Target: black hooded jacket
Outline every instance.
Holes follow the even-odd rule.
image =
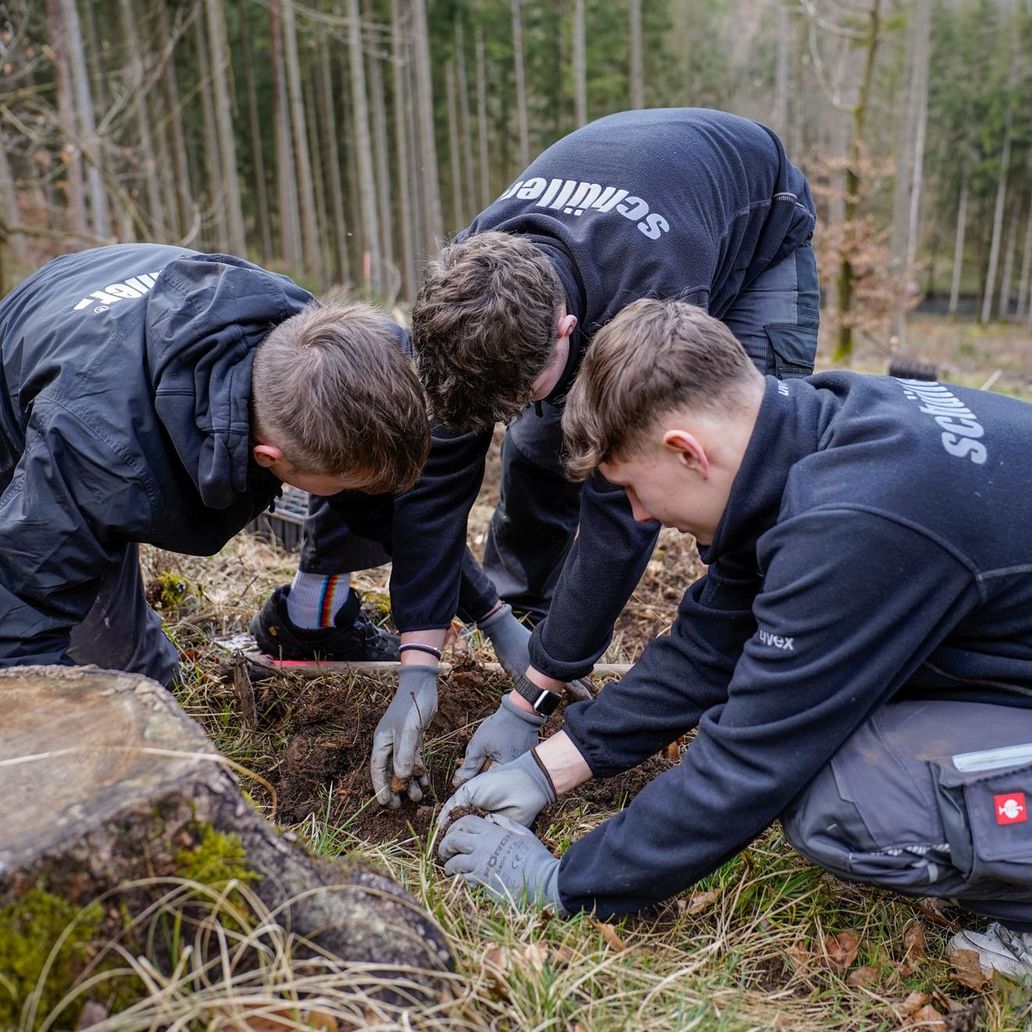
[[[1032,497],[1027,486],[1032,442],[1032,406],[1015,399],[952,385],[827,372],[804,380],[779,382],[769,377],[759,416],[712,543],[701,551],[709,572],[687,590],[671,632],[654,640],[630,673],[591,701],[566,708],[565,730],[596,776],[610,776],[635,765],[694,727],[699,730],[680,763],[654,780],[622,811],[573,844],[563,857],[557,885],[567,910],[594,909],[604,917],[636,910],[679,892],[735,854],[775,819],[877,707],[894,698],[921,697],[1032,707]],[[1023,831],[1013,847],[1027,856],[1031,837]]]
[[[699,305],[720,319],[759,275],[811,240],[816,212],[805,176],[787,157],[778,136],[761,124],[723,112],[692,107],[622,112],[594,121],[554,143],[458,236],[459,240],[489,230],[524,235],[550,259],[563,285],[567,310],[579,319],[571,341],[571,359],[550,400],[560,406],[595,332],[631,302],[644,297],[677,298]],[[530,659],[536,668],[563,681],[584,675],[607,646],[612,625],[636,584],[649,555],[656,529],[635,524],[623,493],[596,475],[586,483],[581,509],[580,534],[566,562],[546,620],[535,630]],[[491,430],[447,436],[438,431],[422,481],[399,499],[399,512],[414,532],[396,536],[391,589],[395,619],[402,631],[446,627],[455,612],[467,516],[481,483]]]
[[[272,327],[300,311],[312,297],[288,279],[235,257],[202,254],[171,246],[130,243],[59,257],[22,283],[0,303],[0,666],[66,661],[69,629],[85,617],[95,599],[100,578],[120,562],[126,542],[145,542],[188,554],[212,554],[274,499],[281,485],[251,460],[251,372],[256,347]]]

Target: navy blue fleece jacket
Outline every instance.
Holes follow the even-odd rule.
[[[136,244],[100,248],[55,259],[12,291],[0,304],[0,666],[66,662],[69,629],[83,619],[95,600],[100,577],[120,561],[127,542],[146,542],[189,554],[211,554],[274,499],[281,484],[251,459],[251,372],[255,348],[273,326],[301,310],[312,297],[289,280],[234,257],[198,254],[180,247]]]
[[[686,592],[671,633],[652,642],[630,673],[595,700],[567,708],[565,730],[597,776],[609,776],[632,767],[690,729],[699,728],[681,763],[650,783],[626,809],[572,845],[562,859],[557,886],[568,910],[596,908],[602,916],[631,912],[682,890],[732,856],[773,821],[875,707],[896,696],[920,694],[1032,706],[1032,495],[1027,484],[1032,442],[1032,405],[963,387],[833,372],[782,384],[769,377],[759,417],[714,541],[703,553],[710,570]]]
[[[760,124],[718,111],[680,108],[625,112],[600,119],[568,135],[543,152],[458,238],[490,230],[525,235],[551,259],[565,290],[567,310],[579,319],[571,344],[571,360],[552,400],[560,404],[592,335],[626,305],[641,297],[678,297],[702,306],[719,319],[759,274],[811,239],[815,208],[804,175],[787,158],[778,137]],[[531,662],[546,674],[565,680],[583,675],[607,646],[613,624],[646,564],[657,531],[634,523],[623,493],[596,475],[584,488],[579,534],[554,595],[549,616],[536,631],[531,646]],[[490,431],[437,438],[422,482],[398,501],[415,533],[396,538],[391,602],[400,629],[411,630],[446,627],[455,609],[467,514],[480,486]]]

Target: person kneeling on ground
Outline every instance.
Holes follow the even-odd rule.
[[[571,394],[563,422],[573,477],[596,470],[625,490],[636,517],[695,534],[709,572],[686,591],[672,632],[653,641],[629,674],[594,700],[567,708],[565,729],[526,754],[471,781],[451,797],[441,820],[460,804],[491,811],[489,818],[465,815],[450,826],[439,847],[447,871],[514,901],[524,896],[568,914],[589,909],[606,918],[636,910],[683,890],[727,860],[779,817],[794,848],[838,877],[917,895],[951,897],[970,911],[996,919],[985,933],[959,932],[954,944],[977,953],[986,972],[1032,976],[1032,609],[1032,500],[1026,479],[1032,442],[1032,405],[959,386],[837,372],[786,382],[760,376],[727,328],[686,303],[648,300],[631,305],[598,334]],[[699,730],[679,764],[651,782],[626,808],[554,858],[527,829],[543,806],[593,776],[613,776],[641,762],[694,727]]]
[[[471,740],[453,784],[472,779],[489,761],[506,762],[535,744],[547,716],[607,649],[613,626],[652,555],[656,528],[635,524],[622,492],[597,476],[577,485],[562,476],[560,415],[568,389],[597,329],[638,297],[691,299],[734,331],[759,369],[785,379],[813,372],[819,316],[818,277],[811,240],[817,216],[809,185],[775,133],[761,124],[717,110],[668,108],[615,113],[582,127],[548,147],[430,263],[412,311],[412,338],[432,414],[438,422],[424,475],[414,489],[381,510],[379,535],[359,499],[346,507],[336,498],[309,515],[299,569],[288,594],[278,590],[251,624],[261,648],[286,655],[287,626],[294,657],[353,658],[341,650],[333,610],[348,598],[346,573],[370,564],[359,548],[363,540],[392,561],[391,602],[403,649],[399,690],[374,736],[371,775],[380,804],[399,806],[406,782],[408,798],[418,800],[421,739],[437,708],[436,661],[456,611],[485,634],[517,688]],[[501,452],[500,496],[485,543],[482,572],[466,549],[468,514],[480,487],[496,421],[508,424]]]
[[[238,258],[161,245],[133,244],[100,248],[57,258],[17,287],[0,307],[0,667],[42,663],[90,663],[147,675],[169,686],[179,674],[178,654],[145,599],[138,559],[138,542],[195,555],[213,554],[276,498],[283,482],[320,496],[350,489],[397,492],[416,482],[429,450],[429,431],[423,390],[387,319],[362,305],[321,306],[294,282]]]

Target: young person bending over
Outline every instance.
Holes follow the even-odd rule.
[[[761,371],[785,378],[811,373],[817,345],[818,285],[811,239],[816,215],[807,182],[771,129],[718,110],[672,108],[619,113],[582,127],[549,147],[432,262],[412,313],[413,342],[434,418],[455,432],[437,431],[423,479],[391,509],[392,609],[404,643],[439,649],[457,606],[482,627],[522,692],[481,726],[469,747],[456,783],[472,777],[487,759],[509,760],[530,746],[565,685],[587,673],[608,644],[614,622],[638,581],[655,544],[655,527],[636,525],[621,491],[595,475],[582,488],[562,476],[560,415],[575,371],[599,327],[638,297],[677,297],[704,307],[733,331]],[[296,608],[306,649],[330,654],[337,648],[331,609],[347,596],[335,575],[361,567],[322,518],[306,526],[306,546],[288,599]],[[373,774],[383,804],[400,800],[386,788],[389,773],[408,778],[418,736],[395,750],[401,724],[426,726],[436,709],[435,655],[415,648],[402,655],[404,684],[375,748]],[[495,421],[509,424],[502,448],[501,495],[485,548],[486,585],[465,553],[467,516],[479,488]],[[531,637],[508,607],[538,627]],[[268,604],[258,620],[281,619]]]
[[[241,259],[161,245],[132,243],[59,257],[22,283],[0,303],[0,667],[42,663],[88,663],[146,674],[168,686],[178,674],[178,656],[144,597],[138,561],[138,542],[196,555],[212,554],[278,496],[283,482],[321,496],[348,488],[377,492],[401,491],[418,478],[430,444],[424,394],[388,320],[362,305],[321,307],[295,283]]]
[[[439,848],[448,870],[514,901],[524,896],[567,913],[590,909],[605,917],[632,911],[681,891],[731,857],[778,817],[796,849],[837,876],[912,894],[950,896],[971,912],[995,918],[986,932],[962,932],[956,944],[979,953],[985,971],[1032,976],[1032,597],[1032,497],[1028,490],[1028,457],[1032,450],[1032,406],[1013,399],[950,385],[833,372],[788,382],[762,377],[727,328],[698,309],[680,302],[639,301],[598,333],[567,404],[564,427],[574,477],[596,469],[624,490],[637,519],[695,535],[709,572],[687,590],[671,633],[653,641],[628,676],[593,701],[568,707],[565,729],[520,758],[472,779],[447,804],[481,806],[498,818],[464,817],[452,824]],[[699,731],[679,764],[653,781],[622,811],[555,858],[526,830],[542,807],[585,779],[626,771],[694,727]]]

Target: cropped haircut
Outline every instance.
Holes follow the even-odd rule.
[[[477,234],[445,248],[438,259],[430,263],[412,311],[412,333],[420,375],[427,393],[432,416],[446,425],[463,429],[474,429],[513,419],[531,402],[534,382],[548,366],[554,350],[558,315],[564,296],[562,285],[548,258],[527,240],[514,235],[492,231]]]
[[[628,306],[594,336],[566,404],[562,421],[568,478],[583,481],[602,463],[631,459],[642,449],[649,429],[670,411],[683,408],[705,414],[730,414],[744,407],[750,397],[749,387],[762,378],[745,350],[727,327],[697,306],[674,300],[641,299]]]
[[[273,328],[256,350],[252,376],[252,413],[255,432],[280,448],[286,460],[300,472],[327,475],[360,474],[369,478],[364,489],[372,493],[396,493],[411,487],[419,477],[429,452],[430,436],[425,397],[413,365],[400,348],[385,317],[366,304],[314,304]]]

